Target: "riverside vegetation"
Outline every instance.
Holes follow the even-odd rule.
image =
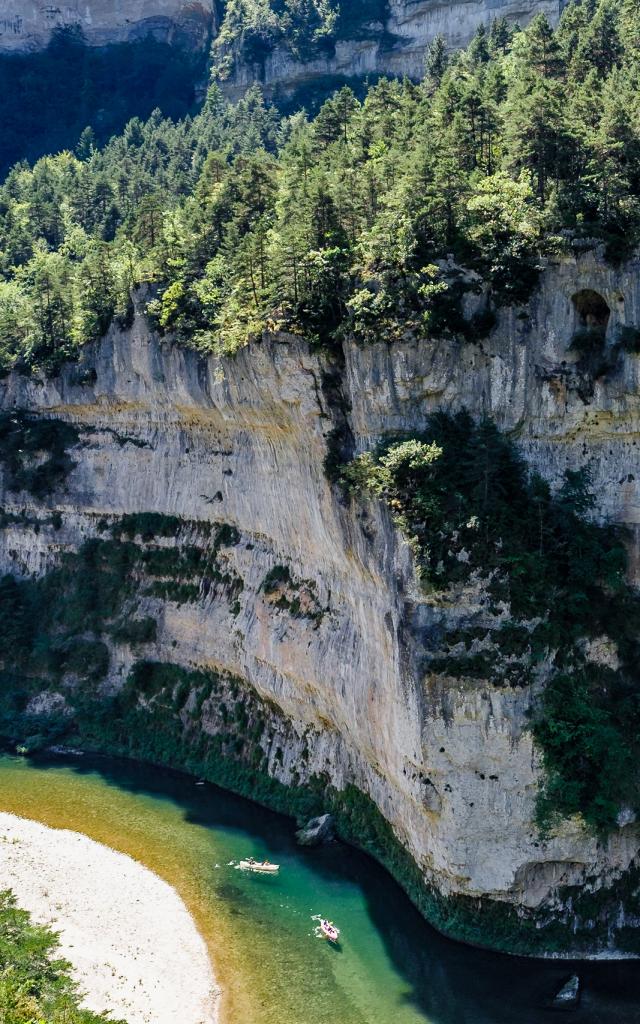
[[[351,785],[339,792],[324,775],[303,779],[296,770],[287,786],[268,773],[271,757],[277,763],[285,746],[304,769],[306,750],[279,710],[244,681],[223,673],[155,662],[148,655],[157,631],[149,599],[182,603],[200,600],[205,593],[227,603],[231,618],[243,593],[242,580],[227,565],[226,553],[241,540],[237,530],[226,524],[193,523],[148,512],[99,523],[99,533],[41,577],[0,580],[0,735],[33,751],[58,741],[182,768],[301,819],[328,809],[335,815],[340,835],[373,854],[388,867],[432,923],[460,939],[525,953],[566,948],[566,927],[552,910],[531,920],[510,907],[465,897],[445,898],[424,883],[419,870],[370,799]],[[440,637],[440,647],[427,652],[431,671],[489,680],[494,686],[528,684],[539,666],[547,666],[546,684],[533,726],[544,754],[547,780],[540,804],[540,824],[546,828],[556,816],[577,813],[602,834],[614,825],[621,801],[637,807],[637,691],[635,674],[639,602],[625,582],[626,555],[621,532],[589,522],[590,495],[584,474],[571,474],[555,497],[541,478],[530,477],[511,443],[490,423],[476,424],[462,415],[435,417],[425,438],[405,441],[357,459],[343,468],[343,485],[355,495],[368,492],[388,502],[400,528],[411,538],[422,583],[436,597],[476,576],[489,588],[494,622],[484,630]],[[612,888],[593,894],[568,889],[573,915],[571,946],[591,948],[595,939],[606,941],[608,925],[600,910],[622,898],[630,913],[637,902],[635,876],[625,877]],[[95,696],[109,672],[114,644],[127,645],[135,661],[125,684],[116,694]],[[587,660],[585,643],[600,631],[616,642],[621,667],[596,672]],[[295,582],[286,567],[276,564],[261,583],[267,600]],[[73,447],[65,459],[57,449],[59,472],[47,477],[51,490],[61,487],[72,464]],[[618,929],[617,947],[636,950],[634,929]],[[28,464],[17,467],[25,483],[42,488],[42,478],[29,476]],[[57,447],[60,436],[41,419],[37,426]],[[300,613],[288,596],[283,611]],[[29,432],[33,426],[23,419],[13,426]],[[16,439],[11,451],[34,447]],[[48,695],[48,710],[32,705]],[[50,462],[38,451],[41,467]]]
[[[346,87],[327,100],[316,116],[280,116],[254,88],[234,107],[213,83],[199,115],[175,123],[155,112],[147,122],[135,119],[102,149],[84,132],[75,151],[13,167],[0,193],[0,360],[4,371],[51,375],[112,324],[130,322],[136,290],[158,332],[201,351],[231,353],[268,330],[289,331],[339,356],[343,342],[454,335],[473,345],[492,329],[501,305],[524,302],[535,288],[541,257],[603,245],[612,262],[628,255],[640,237],[640,51],[637,20],[631,0],[569,5],[555,33],[541,16],[522,32],[497,21],[462,54],[448,55],[440,39],[433,44],[422,83],[380,81],[360,100]],[[623,803],[637,810],[639,600],[625,582],[625,539],[619,529],[595,525],[587,475],[569,474],[557,495],[525,468],[512,443],[488,423],[475,424],[467,416],[434,418],[425,437],[404,439],[331,470],[352,500],[383,499],[411,542],[423,585],[436,598],[461,583],[479,580],[491,596],[492,626],[445,637],[425,658],[430,670],[505,685],[543,683],[532,726],[545,758],[546,782],[539,804],[539,825],[546,830],[557,815],[579,814],[601,836],[614,827]],[[431,920],[453,935],[478,940],[493,914],[492,941],[498,948],[554,949],[553,918],[524,938],[526,920],[508,909],[426,893],[418,871],[370,800],[353,788],[337,794],[325,777],[289,789],[266,774],[266,751],[275,710],[239,679],[152,662],[143,648],[156,637],[153,618],[135,619],[140,596],[188,603],[213,586],[237,615],[243,584],[225,565],[224,549],[238,543],[232,527],[193,539],[202,525],[146,517],[110,524],[41,579],[4,579],[0,587],[0,640],[4,654],[1,733],[28,738],[34,748],[61,737],[180,766],[294,814],[332,808],[343,836],[355,839],[390,867]],[[79,436],[55,421],[37,423],[24,414],[0,422],[4,460],[11,486],[41,496],[63,485]],[[108,675],[112,642],[129,643],[137,659],[122,692],[100,704],[92,698],[97,684]],[[274,566],[262,591],[292,614],[301,614],[300,585],[285,566]],[[73,679],[65,710],[33,716],[29,700],[46,689],[58,690],[67,675]],[[604,635],[615,648],[617,668],[593,667],[588,643]],[[468,320],[462,300],[469,289],[485,295],[484,309]],[[199,729],[203,708],[216,724],[212,736]],[[176,540],[176,549],[156,544],[157,536]],[[323,611],[310,604],[316,626]]]
[[[10,892],[0,892],[0,1015],[6,1024],[34,1024],[45,1020],[49,1024],[104,1024],[106,1017],[81,1008],[77,988],[70,976],[70,966],[66,961],[55,958],[58,943],[54,934],[46,927],[33,925],[28,913],[18,908]],[[125,1024],[115,1021],[111,1024]]]

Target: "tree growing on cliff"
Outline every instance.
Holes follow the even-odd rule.
[[[359,338],[451,335],[475,342],[492,328],[500,304],[525,302],[535,285],[540,258],[604,240],[610,259],[624,258],[640,238],[640,70],[632,5],[626,0],[598,0],[567,6],[556,32],[539,16],[523,31],[513,32],[501,21],[478,33],[467,53],[447,55],[440,40],[434,43],[424,84],[383,80],[369,87],[362,101],[346,86],[330,97],[312,120],[302,110],[283,118],[256,87],[232,105],[213,84],[198,116],[174,123],[155,110],[146,122],[136,117],[102,149],[87,134],[79,151],[15,166],[0,191],[1,348],[4,366],[20,361],[49,367],[104,331],[112,317],[132,314],[128,289],[144,282],[151,288],[149,310],[159,328],[203,350],[239,346],[271,324],[335,347],[349,331]],[[283,18],[297,19],[302,7],[243,1],[226,9],[244,28],[286,34]],[[465,296],[482,285],[488,297],[484,307],[473,319],[465,316]],[[315,30],[328,27],[334,6],[313,1]]]

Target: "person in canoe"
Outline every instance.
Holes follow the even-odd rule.
[[[336,944],[340,935],[340,931],[332,922],[325,919],[322,919],[320,923],[320,930],[323,936],[329,941]]]
[[[252,857],[250,857],[245,860],[240,861],[239,865],[240,869],[251,871],[255,873],[276,874],[279,872],[279,865],[273,863],[267,860],[261,862],[257,861]]]

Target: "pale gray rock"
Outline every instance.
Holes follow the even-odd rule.
[[[333,52],[313,60],[299,61],[283,46],[275,47],[262,64],[237,60],[232,74],[224,88],[232,95],[238,95],[258,80],[268,89],[278,88],[290,93],[299,86],[327,76],[362,76],[380,74],[407,75],[414,78],[422,78],[425,55],[430,44],[438,34],[442,34],[452,48],[466,46],[480,25],[490,26],[493,19],[505,16],[510,23],[526,24],[536,13],[544,12],[552,23],[557,22],[564,0],[457,0],[444,4],[431,0],[389,0],[385,22],[371,21],[360,26],[353,38],[338,38]],[[38,50],[47,45],[54,29],[79,25],[89,45],[98,46],[135,40],[150,35],[157,39],[200,50],[206,47],[217,26],[217,7],[214,0],[67,0],[54,4],[43,4],[35,0],[0,0],[0,52],[21,52]]]
[[[580,1000],[580,980],[578,975],[573,975],[561,988],[553,999],[551,1004],[554,1009],[567,1010],[575,1008],[578,1004]]]
[[[191,604],[142,598],[138,614],[155,616],[159,634],[144,656],[229,671],[247,681],[289,724],[263,745],[269,773],[285,784],[326,774],[337,789],[353,784],[370,797],[419,866],[424,880],[443,894],[492,899],[524,911],[551,910],[572,926],[573,904],[561,902],[568,887],[606,888],[635,862],[640,848],[640,825],[628,820],[604,842],[586,830],[579,818],[566,821],[544,840],[535,828],[535,803],[541,776],[540,756],[533,743],[529,713],[549,666],[541,664],[534,685],[492,687],[491,682],[430,673],[424,647],[434,632],[488,620],[486,596],[478,583],[460,588],[445,607],[432,601],[415,580],[411,551],[381,504],[342,503],[323,470],[335,414],[322,392],[323,358],[298,338],[274,335],[228,359],[206,358],[153,336],[140,309],[129,332],[113,328],[101,343],[84,350],[81,370],[95,369],[95,383],[72,366],[53,381],[13,375],[0,382],[0,408],[26,408],[73,422],[82,430],[67,483],[43,507],[26,494],[11,493],[0,469],[0,501],[7,510],[27,515],[0,532],[0,572],[39,574],[97,532],[97,523],[142,510],[237,527],[242,542],[224,551],[227,566],[245,580],[237,616],[210,592]],[[640,324],[640,264],[636,259],[616,270],[593,254],[549,265],[528,307],[502,311],[495,333],[478,344],[420,338],[390,345],[345,345],[344,397],[356,449],[363,452],[387,435],[424,430],[433,411],[468,409],[475,416],[489,415],[515,438],[527,462],[557,487],[566,469],[590,468],[598,517],[630,527],[632,578],[640,581],[640,356],[618,350],[609,373],[585,385],[569,344],[581,318],[574,297],[587,287],[603,296],[610,311],[605,342],[614,352],[620,326]],[[285,565],[298,580],[313,581],[320,618],[297,617],[268,599],[261,586],[272,568]],[[136,654],[124,645],[112,648],[112,669],[103,693],[120,688]],[[610,662],[614,654],[603,637],[590,655]],[[215,717],[205,703],[201,728],[215,730]],[[61,512],[62,526],[50,526],[52,508]]]
[[[150,35],[159,41],[176,43],[194,49],[201,49],[206,46],[215,23],[215,0],[64,0],[60,3],[42,3],[37,0],[0,0],[0,52],[19,52],[38,50],[46,46],[54,29],[80,26],[88,44],[99,46],[114,43],[128,42]]]
[[[334,76],[347,77],[385,74],[422,79],[426,53],[435,36],[442,35],[451,49],[467,46],[481,24],[488,28],[494,19],[505,17],[510,24],[526,25],[537,13],[544,13],[552,24],[557,23],[565,0],[465,0],[453,0],[445,4],[432,0],[389,0],[385,21],[362,25],[352,38],[337,39],[333,53],[304,61],[297,60],[286,47],[279,45],[272,50],[261,64],[244,62],[237,51],[228,52],[234,60],[233,73],[223,84],[226,91],[235,96],[256,82],[261,82],[268,90],[275,89],[289,93],[318,79]]]
[[[310,819],[303,827],[296,832],[296,838],[299,845],[312,847],[322,845],[333,841],[335,837],[334,830],[334,822],[331,814],[326,814]]]

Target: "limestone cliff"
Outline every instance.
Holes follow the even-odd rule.
[[[70,422],[79,429],[66,478],[39,500],[15,488],[6,464],[0,484],[4,520],[0,538],[0,570],[20,576],[41,575],[89,538],[102,536],[125,515],[151,512],[179,518],[181,530],[157,541],[157,548],[205,548],[217,566],[206,586],[195,577],[195,592],[146,588],[133,614],[158,621],[157,632],[136,645],[111,637],[109,671],[90,696],[97,703],[122,689],[132,664],[143,658],[218,672],[236,697],[245,686],[264,704],[261,721],[244,716],[237,732],[253,730],[262,771],[290,786],[325,777],[337,791],[352,787],[369,796],[419,869],[428,916],[457,935],[512,949],[588,954],[617,949],[620,930],[639,924],[623,895],[633,888],[640,838],[633,816],[605,842],[571,820],[543,841],[532,822],[541,766],[527,723],[539,682],[500,686],[430,671],[428,649],[442,628],[482,622],[490,616],[480,588],[464,588],[446,605],[428,600],[414,577],[411,551],[380,504],[346,503],[323,470],[328,448],[338,428],[362,451],[388,433],[420,430],[432,410],[467,408],[476,416],[488,414],[515,437],[530,464],[555,483],[566,467],[590,466],[600,515],[637,527],[640,517],[640,357],[619,351],[601,376],[590,374],[568,347],[584,315],[585,290],[602,300],[604,344],[612,348],[618,326],[640,323],[639,262],[615,272],[593,256],[548,267],[529,308],[503,311],[497,329],[483,344],[425,340],[364,347],[346,344],[342,367],[290,336],[271,336],[228,359],[204,358],[153,337],[140,310],[127,332],[116,328],[53,381],[14,375],[1,383],[0,406]],[[182,698],[183,713],[205,737],[228,729],[229,692]],[[34,715],[67,704],[78,682],[72,677],[31,704]],[[562,924],[561,937],[532,943],[517,936],[550,921]],[[472,929],[434,909],[444,900],[476,915]],[[509,938],[499,938],[496,917],[511,914]],[[588,911],[580,906],[577,886],[593,897]],[[151,697],[139,694],[142,711]]]
[[[371,3],[372,17],[348,18],[345,27],[339,28],[328,49],[312,59],[296,58],[285,45],[277,45],[255,60],[243,54],[243,37],[228,45],[222,41],[216,59],[227,68],[222,80],[226,91],[236,96],[257,81],[270,90],[278,88],[288,93],[303,85],[329,78],[389,74],[421,78],[427,47],[437,34],[442,34],[452,48],[464,46],[471,40],[478,26],[504,16],[512,23],[526,24],[536,12],[544,12],[553,24],[557,21],[565,0],[501,0],[490,4],[483,0],[390,0],[383,4]],[[55,28],[79,25],[89,45],[125,42],[152,35],[157,39],[199,50],[206,46],[217,23],[218,6],[214,0],[99,0],[67,0],[60,4],[41,4],[31,0],[0,0],[0,53],[36,50],[46,46]]]
[[[127,42],[150,35],[163,42],[173,42],[191,49],[201,49],[207,45],[214,22],[215,8],[214,0],[114,0],[66,0],[62,3],[41,3],[34,0],[0,0],[0,52],[15,52],[37,50],[47,45],[54,29],[79,25],[88,43],[99,46],[114,43]]]
[[[423,77],[425,55],[435,36],[442,35],[452,49],[467,46],[480,25],[488,27],[494,19],[504,17],[512,24],[526,25],[536,13],[544,13],[552,24],[556,24],[564,5],[564,0],[502,0],[489,4],[481,0],[449,0],[445,4],[435,0],[389,0],[384,5],[384,17],[353,23],[342,34],[339,30],[331,50],[310,59],[296,59],[287,47],[279,44],[256,61],[247,60],[242,51],[242,38],[233,46],[217,52],[219,61],[226,54],[228,69],[222,78],[225,90],[233,96],[240,95],[249,85],[259,82],[267,89],[290,93],[299,88],[332,79],[386,75],[407,76],[418,80]]]

